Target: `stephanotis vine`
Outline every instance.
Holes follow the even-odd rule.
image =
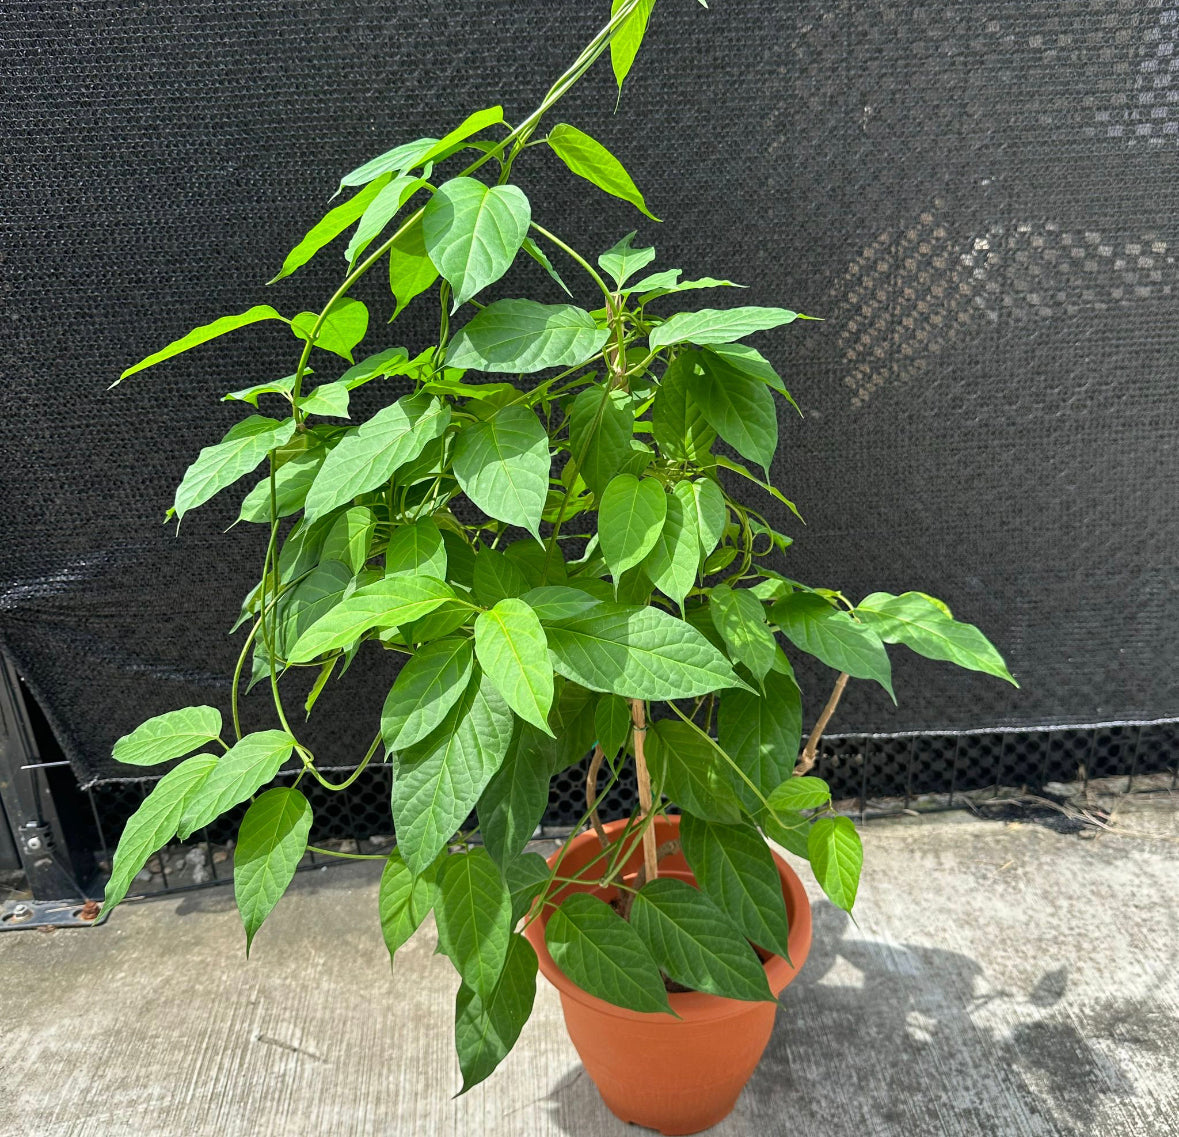
[[[1013,681],[999,655],[981,633],[924,592],[875,593],[854,604],[840,590],[807,586],[777,571],[792,540],[778,529],[796,508],[769,480],[779,432],[776,400],[795,405],[772,364],[743,340],[806,317],[782,307],[690,308],[697,290],[731,294],[734,283],[655,267],[655,252],[630,234],[593,259],[534,213],[512,178],[517,162],[557,159],[573,174],[653,217],[620,160],[575,125],[541,125],[564,95],[607,49],[620,89],[640,47],[654,0],[614,0],[610,19],[529,116],[510,127],[498,105],[474,113],[445,135],[401,144],[341,178],[347,198],[306,233],[271,284],[289,275],[347,231],[347,274],[320,310],[287,317],[266,303],[202,326],[124,372],[123,379],[228,332],[263,320],[285,323],[301,345],[291,373],[224,396],[249,408],[283,408],[281,416],[251,412],[188,467],[168,515],[180,519],[263,464],[266,473],[244,496],[239,517],[267,533],[258,584],[245,599],[227,735],[220,708],[188,707],[151,719],[115,744],[114,758],[141,767],[177,760],[128,823],[117,850],[103,909],[114,907],[153,852],[248,801],[234,853],[235,890],[249,945],[307,852],[313,812],[300,784],[346,789],[372,761],[391,762],[395,850],[384,860],[379,917],[391,953],[434,911],[441,948],[461,975],[455,1030],[465,1089],[487,1077],[512,1046],[533,1005],[537,959],[518,927],[551,906],[546,941],[563,972],[595,996],[641,1011],[668,1009],[664,979],[740,1000],[772,998],[752,944],[784,955],[788,920],[765,835],[806,860],[834,904],[852,908],[862,857],[855,826],[832,809],[828,785],[808,772],[821,733],[849,676],[879,683],[892,695],[888,643]],[[335,678],[390,651],[404,661],[381,709],[338,708],[373,721],[372,745],[340,782],[323,774],[282,691],[289,673],[309,667],[316,675],[300,710],[309,717]],[[601,853],[574,875],[524,850],[546,807],[552,777],[590,755],[583,823],[599,832]],[[392,289],[378,312],[395,320],[411,302],[437,307],[439,338],[417,354],[393,345],[354,359],[369,334],[370,307],[351,292],[377,271]],[[802,711],[791,653],[810,653],[839,674],[799,763]],[[701,887],[661,888],[652,821],[673,806],[680,812],[682,849]],[[487,297],[521,253],[540,264],[567,301]],[[641,799],[618,841],[607,841],[596,810],[632,763]],[[273,698],[274,727],[242,733],[240,692],[261,682]],[[387,405],[362,423],[349,424],[350,393],[377,381],[389,391]],[[616,910],[587,892],[554,898],[572,880],[615,886],[627,899]],[[642,872],[624,879],[623,864],[641,846]],[[294,760],[295,784],[264,788]],[[339,357],[350,366],[327,382],[318,375]]]

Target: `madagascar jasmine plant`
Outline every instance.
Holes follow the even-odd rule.
[[[822,731],[849,676],[892,687],[886,643],[1014,681],[982,633],[924,592],[876,593],[854,603],[836,588],[808,586],[777,571],[792,540],[779,529],[796,507],[768,478],[778,439],[778,405],[795,406],[773,365],[745,340],[806,317],[781,306],[694,307],[699,290],[732,295],[733,283],[662,267],[632,232],[595,258],[581,252],[511,181],[518,162],[551,160],[651,218],[645,199],[617,157],[575,125],[547,121],[563,96],[608,49],[620,89],[640,46],[654,0],[614,0],[610,19],[531,113],[511,127],[498,105],[477,111],[440,137],[407,141],[342,177],[339,203],[289,252],[273,285],[348,232],[345,277],[319,311],[286,316],[267,303],[202,326],[124,371],[121,380],[228,332],[263,320],[286,324],[297,341],[292,369],[275,363],[274,378],[224,396],[251,412],[188,467],[168,514],[179,520],[262,465],[262,477],[244,495],[239,518],[261,528],[259,581],[242,604],[240,653],[228,708],[189,706],[152,719],[115,743],[114,758],[140,767],[185,759],[164,775],[124,829],[104,901],[109,912],[154,851],[249,801],[234,852],[235,891],[249,945],[306,854],[313,812],[301,784],[344,790],[373,762],[391,762],[395,850],[384,861],[378,916],[391,953],[434,911],[441,948],[460,973],[455,1030],[465,1089],[487,1077],[512,1046],[531,1011],[538,960],[518,927],[552,907],[546,940],[562,971],[595,996],[642,1011],[668,1007],[664,978],[735,999],[772,999],[753,947],[786,953],[787,913],[765,836],[807,860],[831,901],[851,910],[862,861],[856,827],[833,810],[827,784],[808,773]],[[373,740],[348,777],[331,780],[303,739],[283,681],[305,667],[317,676],[300,710],[310,714],[335,678],[387,651],[403,661],[383,706],[346,711],[372,721]],[[574,878],[525,849],[547,805],[552,777],[591,755],[583,824],[599,831],[603,849],[575,878],[615,886],[628,899],[616,909],[587,893],[553,899]],[[376,273],[391,286],[378,328],[413,304],[435,306],[438,341],[416,353],[385,343],[356,361],[370,330],[370,308],[351,292]],[[673,807],[681,813],[681,845],[701,888],[659,889],[653,820]],[[839,675],[799,761],[803,711],[790,657],[809,653]],[[640,797],[619,841],[606,840],[597,806],[631,766]],[[518,297],[500,283],[521,253],[542,265],[560,302]],[[243,734],[239,703],[244,686],[268,687],[275,725]],[[350,394],[379,382],[387,403],[364,423],[349,423]],[[624,880],[623,861],[641,847],[643,872]],[[265,788],[294,761],[295,784]],[[319,378],[339,358],[349,365],[335,378]]]

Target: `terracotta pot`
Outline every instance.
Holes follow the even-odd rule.
[[[622,1120],[676,1135],[696,1133],[716,1124],[730,1113],[763,1053],[771,1034],[777,1004],[729,999],[700,992],[670,993],[669,1002],[679,1016],[633,1012],[602,1001],[578,987],[557,967],[544,942],[544,929],[551,906],[525,930],[538,956],[540,969],[559,992],[569,1035],[585,1067],[611,1111]],[[788,913],[790,962],[773,955],[764,964],[771,990],[777,996],[792,981],[807,956],[811,940],[811,911],[804,887],[789,865],[775,854]],[[601,849],[593,831],[575,837],[562,861],[562,875],[573,875]],[[694,880],[681,853],[661,860],[659,874]],[[674,817],[656,820],[657,841],[661,844],[678,836],[679,820]],[[570,885],[559,897],[572,890],[590,891],[609,901],[617,892],[587,886]],[[642,861],[638,848],[625,864],[624,875],[635,873]],[[604,826],[612,839],[622,831],[624,820]]]

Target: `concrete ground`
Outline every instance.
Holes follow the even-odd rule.
[[[865,827],[866,869],[855,925],[815,894],[815,942],[801,977],[787,990],[768,1052],[732,1116],[713,1131],[719,1137],[941,1137],[1108,1137],[1165,1137],[1179,1133],[1179,808],[1155,796],[1119,812],[1121,835],[1060,833],[1040,823],[985,821],[961,813],[872,822]],[[556,993],[541,980],[534,1016],[515,1051],[490,1081],[461,1099],[450,1034],[455,978],[427,925],[404,950],[391,973],[375,918],[377,871],[360,864],[303,874],[260,933],[248,963],[230,890],[215,889],[125,906],[103,928],[0,934],[0,1133],[41,1137],[401,1137],[512,1135],[611,1137],[638,1132],[607,1113],[565,1036]]]

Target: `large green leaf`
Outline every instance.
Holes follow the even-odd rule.
[[[474,504],[491,517],[526,529],[539,541],[539,525],[548,489],[550,462],[548,436],[534,412],[521,406],[507,406],[490,418],[467,427],[460,432],[456,440],[453,469],[460,486]]]
[[[502,869],[512,897],[514,924],[524,917],[536,897],[549,880],[550,870],[546,861],[540,854],[533,852],[523,854],[508,862]]]
[[[474,665],[472,640],[468,637],[444,638],[424,645],[408,660],[397,677],[384,703],[381,719],[382,736],[387,750],[393,751],[409,747],[423,739],[438,726],[469,685]]]
[[[768,800],[770,807],[776,811],[796,812],[801,810],[818,808],[827,804],[831,799],[830,788],[824,780],[814,776],[799,776],[787,778],[770,793]]]
[[[713,620],[724,641],[730,657],[746,666],[753,675],[761,681],[774,665],[778,650],[777,644],[767,624],[765,605],[747,588],[731,588],[727,583],[714,587],[711,596],[711,611]]]
[[[777,810],[773,812],[763,808],[755,813],[757,822],[767,837],[791,853],[803,859],[808,859],[808,836],[811,823],[810,818],[796,811]]]
[[[229,332],[260,321],[272,319],[290,323],[270,305],[257,305],[240,314],[222,317],[199,327],[123,371],[115,385],[131,375]]]
[[[568,124],[561,123],[552,128],[547,138],[550,147],[574,174],[587,180],[608,194],[629,202],[652,220],[660,221],[648,208],[642,194],[622,164],[607,148],[587,134]]]
[[[689,483],[678,483],[677,490],[681,484],[691,486],[692,502],[696,513],[697,529],[700,536],[702,553],[707,558],[717,546],[722,538],[728,522],[728,511],[723,492],[715,482],[702,478]]]
[[[663,528],[667,509],[667,496],[660,482],[653,479],[640,479],[631,474],[620,474],[611,480],[602,494],[598,518],[600,547],[616,583],[625,571],[641,563],[654,546]]]
[[[609,337],[609,330],[598,327],[587,311],[569,304],[547,305],[524,299],[503,299],[492,303],[477,313],[455,337],[447,352],[447,364],[454,367],[493,373],[528,374],[552,367],[565,367],[578,364],[596,354]]]
[[[684,598],[695,582],[701,559],[701,547],[693,489],[690,483],[680,482],[666,498],[666,518],[660,534],[643,563],[644,571],[655,586],[682,608]]]
[[[709,309],[676,314],[650,332],[649,343],[652,350],[686,342],[700,345],[729,343],[759,331],[771,329],[794,321],[799,316],[795,312],[779,308],[749,306],[721,310]]]
[[[401,398],[346,435],[327,456],[306,498],[305,514],[307,521],[312,521],[361,494],[386,483],[399,467],[418,456],[428,443],[444,431],[450,420],[450,406],[442,401],[422,392]]]
[[[455,596],[450,587],[438,579],[415,574],[401,574],[384,578],[362,587],[336,605],[302,633],[290,651],[289,661],[295,663],[306,662],[325,652],[351,645],[365,632],[373,628],[400,627],[424,616]]]
[[[478,817],[485,846],[502,869],[519,856],[539,825],[548,803],[552,766],[543,737],[531,725],[525,725],[518,732],[501,766],[486,787],[478,803]]]
[[[629,394],[617,388],[606,393],[598,384],[592,384],[578,394],[569,408],[569,444],[572,461],[579,462],[577,472],[593,494],[599,499],[611,479],[619,473],[634,472],[639,458],[631,446],[634,430],[634,415]]]
[[[672,362],[665,371],[651,413],[652,433],[657,446],[665,457],[678,461],[687,461],[697,465],[705,464],[717,434],[689,392],[688,380],[692,367],[694,353],[688,352],[687,358],[681,357]]]
[[[863,858],[861,841],[855,826],[847,817],[821,817],[812,824],[808,836],[808,854],[815,877],[832,903],[846,911],[851,911],[856,897]]]
[[[311,342],[316,346],[340,356],[350,363],[354,363],[352,350],[364,337],[367,331],[369,319],[368,309],[361,301],[348,297],[341,297],[334,302],[321,322],[317,313],[305,312],[298,314],[291,322],[292,330],[297,337]],[[319,322],[319,330],[314,329]]]
[[[111,875],[106,886],[102,913],[108,912],[123,899],[135,877],[143,868],[149,858],[175,835],[181,816],[193,794],[197,792],[219,761],[214,755],[200,754],[189,758],[164,775],[128,820],[121,836],[113,859]]]
[[[423,217],[423,234],[426,251],[435,266],[453,289],[455,310],[483,288],[499,279],[507,272],[527,233],[531,217],[529,202],[520,188],[510,185],[488,186],[470,177],[459,177],[444,183],[427,204]]]
[[[977,627],[953,619],[929,597],[919,592],[907,592],[898,596],[878,591],[865,598],[855,609],[856,615],[886,643],[901,643],[927,658],[951,662],[959,666],[993,675],[1018,686],[998,652]]]
[[[219,737],[222,726],[222,715],[217,709],[207,706],[193,706],[175,710],[147,720],[130,733],[122,737],[114,744],[112,754],[113,760],[126,764],[145,766],[155,765],[190,753]]]
[[[512,927],[510,894],[498,868],[485,849],[476,847],[465,853],[446,857],[438,874],[437,891],[434,910],[437,924],[439,950],[450,958],[465,984],[482,997],[489,997],[494,990],[506,959]]]
[[[628,279],[647,265],[655,258],[656,252],[653,247],[633,248],[632,242],[637,233],[632,231],[621,239],[616,245],[598,257],[598,265],[613,278],[618,287],[622,288]]]
[[[793,772],[801,741],[801,702],[798,688],[792,677],[773,670],[763,679],[764,695],[748,691],[726,691],[721,695],[718,716],[718,740],[724,749],[737,763],[765,797]],[[736,787],[744,805],[750,811],[756,810],[761,801],[742,783]]]
[[[290,884],[305,851],[312,820],[312,810],[308,800],[295,788],[275,787],[258,796],[250,806],[241,824],[234,850],[234,888],[236,901],[246,933],[248,955],[255,934]]]
[[[675,981],[693,989],[725,997],[753,1001],[774,1001],[764,969],[742,932],[708,896],[682,880],[666,877],[647,882],[634,898],[630,917],[631,925],[661,968]]]
[[[704,349],[706,357],[710,357],[711,371],[720,378],[735,371],[751,376],[779,393],[798,411],[797,404],[770,363],[755,349],[745,344],[718,344]]]
[[[414,522],[397,527],[390,537],[385,553],[386,575],[407,572],[420,573],[442,579],[446,579],[447,565],[447,554],[441,533],[435,521],[429,517],[423,517]]]
[[[512,560],[497,550],[480,547],[475,556],[473,574],[473,590],[480,603],[488,607],[493,606],[504,598],[522,596],[531,587],[522,569]]]
[[[299,399],[297,405],[305,415],[318,415],[324,417],[349,418],[350,387],[341,380],[317,385],[307,394]]]
[[[410,301],[430,287],[438,278],[438,271],[426,251],[424,239],[422,218],[418,217],[393,241],[388,255],[390,287],[396,301],[396,307],[392,318],[396,318]]]
[[[680,836],[684,855],[702,891],[713,900],[751,943],[788,959],[788,920],[781,879],[769,848],[756,829],[746,823],[735,825],[717,824],[686,814],[681,817]]]
[[[483,791],[505,757],[513,734],[513,715],[489,679],[476,671],[464,692],[437,729],[422,742],[396,753],[392,799],[394,824],[403,857],[413,872],[421,872],[431,863],[475,807]]]
[[[547,585],[531,589],[521,594],[521,598],[528,604],[542,622],[555,622],[581,614],[597,606],[600,602],[597,598],[578,588],[560,585]]]
[[[325,539],[321,554],[321,560],[334,560],[350,566],[353,573],[360,573],[367,561],[372,535],[376,525],[376,518],[372,510],[365,506],[355,506],[341,513],[333,523]]]
[[[648,732],[646,753],[655,782],[670,799],[697,817],[724,823],[737,823],[740,819],[740,805],[735,788],[739,781],[712,744],[685,722],[674,720],[661,720],[651,725]]]
[[[461,985],[456,998],[456,1048],[463,1077],[463,1094],[485,1080],[512,1049],[531,1013],[534,1000],[538,965],[536,955],[528,941],[522,935],[512,935],[501,976],[490,996],[483,999],[465,983]]]
[[[197,458],[188,468],[175,494],[172,511],[179,520],[190,510],[199,506],[252,470],[273,450],[289,441],[295,430],[294,420],[290,418],[281,421],[258,415],[252,415],[231,428],[219,443],[203,448]]]
[[[426,184],[425,179],[403,175],[395,178],[381,189],[366,207],[359,221],[345,252],[345,258],[350,266],[354,264],[372,241],[378,236],[409,198]]]
[[[548,716],[554,693],[553,672],[549,657],[545,632],[537,616],[525,601],[517,598],[506,598],[478,616],[474,624],[475,652],[480,664],[515,713],[548,734]]]
[[[548,641],[555,671],[590,689],[635,698],[659,700],[676,699],[710,693],[721,688],[743,686],[726,659],[698,631],[685,622],[657,608],[604,603],[584,614],[548,627]]]
[[[341,601],[346,591],[353,585],[354,575],[352,568],[337,560],[323,559],[293,587],[284,593],[278,607],[278,623],[275,650],[282,659],[302,633]],[[259,635],[255,642],[257,657],[265,663],[265,671],[270,670],[264,639]]]
[[[391,174],[383,172],[374,176],[365,187],[347,201],[329,211],[300,241],[287,255],[278,274],[268,282],[272,284],[292,273],[308,261],[321,249],[341,234],[362,216],[389,183]]]
[[[347,174],[341,179],[337,193],[345,187],[364,185],[384,174],[402,173],[424,163],[424,158],[437,144],[439,140],[432,138],[421,138],[398,146],[370,160]]]
[[[878,681],[894,700],[889,659],[880,637],[867,624],[857,622],[848,613],[836,610],[828,601],[814,593],[797,591],[776,602],[771,613],[773,620],[796,646],[832,668],[855,677]]]
[[[460,124],[445,135],[424,153],[420,160],[421,164],[443,159],[461,143],[487,128],[504,122],[502,106],[496,105],[471,113]]]
[[[420,875],[414,875],[406,865],[399,850],[395,849],[390,854],[383,869],[379,889],[379,914],[383,936],[391,958],[421,925],[434,905],[436,874],[439,862],[432,864]]]
[[[228,809],[246,800],[273,778],[292,753],[295,740],[284,730],[267,730],[246,735],[218,759],[217,764],[202,783],[188,798],[177,828],[177,835],[183,840],[218,817]]]
[[[611,60],[619,91],[633,64],[643,40],[655,0],[640,0],[634,10],[615,28],[610,42]],[[612,0],[611,15],[616,16],[630,0]]]
[[[323,446],[317,446],[284,463],[277,469],[275,477],[275,504],[278,518],[289,516],[303,508],[307,494],[328,452]],[[239,520],[255,523],[269,523],[271,519],[271,487],[268,473],[254,487],[243,500],[239,515]]]
[[[777,417],[772,395],[763,383],[740,371],[727,368],[722,375],[716,371],[716,358],[701,351],[683,353],[676,361],[684,370],[686,385],[693,403],[698,406],[708,423],[740,454],[767,469],[776,450],[778,439]]]
[[[670,1008],[658,965],[634,929],[603,901],[587,893],[579,892],[566,897],[549,919],[546,928],[546,943],[556,963],[569,979],[588,993],[615,1005],[642,1012],[669,1012]]]

